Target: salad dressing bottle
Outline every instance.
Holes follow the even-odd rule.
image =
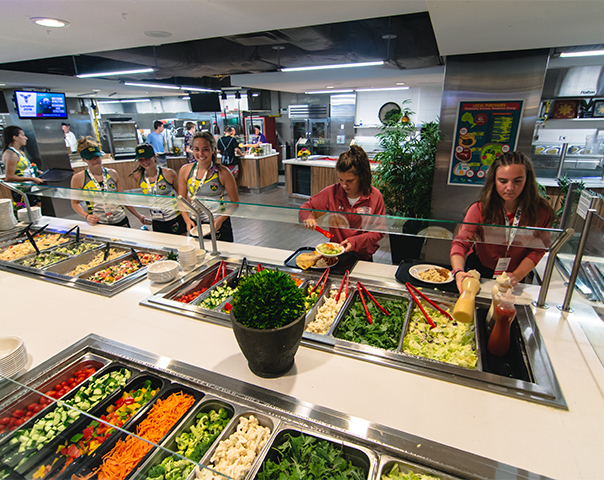
[[[495,324],[489,338],[487,347],[489,352],[493,355],[502,357],[507,354],[510,344],[510,329],[512,322],[516,316],[515,299],[514,295],[509,292],[504,293],[500,293],[498,303],[494,310],[494,314]]]
[[[494,312],[495,309],[499,300],[499,293],[511,293],[512,285],[511,287],[510,279],[506,272],[504,272],[495,278],[497,283],[492,287],[492,302],[486,317],[486,323],[488,329],[492,329],[495,322],[493,318]]]
[[[472,270],[469,272],[473,276],[464,278],[462,285],[462,292],[454,307],[452,315],[456,322],[469,323],[474,321],[475,303],[475,297],[480,289],[480,274],[476,270]]]

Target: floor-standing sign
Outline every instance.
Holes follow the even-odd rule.
[[[459,110],[456,123],[453,151],[449,174],[449,184],[483,185],[489,165],[501,154],[515,149],[518,137],[523,101],[508,101],[506,102],[460,102]]]

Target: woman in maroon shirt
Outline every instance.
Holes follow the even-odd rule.
[[[506,271],[513,286],[517,285],[538,263],[549,246],[549,233],[534,230],[490,228],[486,225],[500,225],[548,228],[555,213],[545,199],[539,195],[533,164],[527,156],[519,152],[509,152],[499,156],[490,166],[478,201],[470,206],[464,219],[464,223],[473,223],[482,225],[462,225],[453,242],[450,254],[452,268],[459,291],[464,277],[470,275],[463,270],[472,268],[479,271],[483,277],[492,278],[494,274]]]
[[[325,188],[320,192],[312,197],[301,206],[300,218],[308,229],[314,229],[318,226],[317,219],[325,215],[329,215],[327,223],[330,231],[334,236],[332,241],[340,244],[345,247],[346,252],[352,251],[356,252],[360,260],[372,260],[372,255],[379,249],[378,242],[385,235],[377,231],[365,231],[369,230],[382,230],[383,219],[358,214],[385,215],[384,203],[381,193],[375,188],[371,186],[371,171],[368,156],[360,146],[351,145],[349,150],[341,154],[336,164],[336,170],[339,182]]]

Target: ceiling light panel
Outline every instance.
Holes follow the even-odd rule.
[[[146,73],[150,73],[155,70],[152,68],[145,68],[141,69],[136,69],[115,71],[92,73],[81,74],[75,75],[79,78],[89,78],[98,77],[113,76],[133,74]]]
[[[293,72],[306,71],[321,70],[330,69],[353,68],[362,67],[379,66],[383,65],[385,61],[375,61],[371,62],[363,62],[343,64],[339,64],[325,65],[298,67],[282,68],[281,71],[284,72]]]
[[[69,22],[59,19],[44,17],[31,17],[29,20],[38,25],[49,28],[63,28],[69,26]]]

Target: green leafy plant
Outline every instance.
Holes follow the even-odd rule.
[[[410,100],[405,100],[402,104],[402,111],[392,116],[382,128],[377,137],[383,150],[375,156],[375,160],[379,162],[374,178],[374,184],[382,194],[388,214],[410,218],[431,218],[430,200],[432,195],[432,189],[435,166],[435,160],[437,145],[441,138],[441,133],[438,122],[426,122],[418,133],[414,122],[406,120],[414,113],[406,105]]]
[[[232,312],[238,322],[247,327],[258,329],[272,329],[282,327],[292,322],[305,313],[304,293],[296,285],[293,279],[287,274],[283,272],[267,270],[262,271],[248,277],[241,282],[237,290],[233,295]]]

